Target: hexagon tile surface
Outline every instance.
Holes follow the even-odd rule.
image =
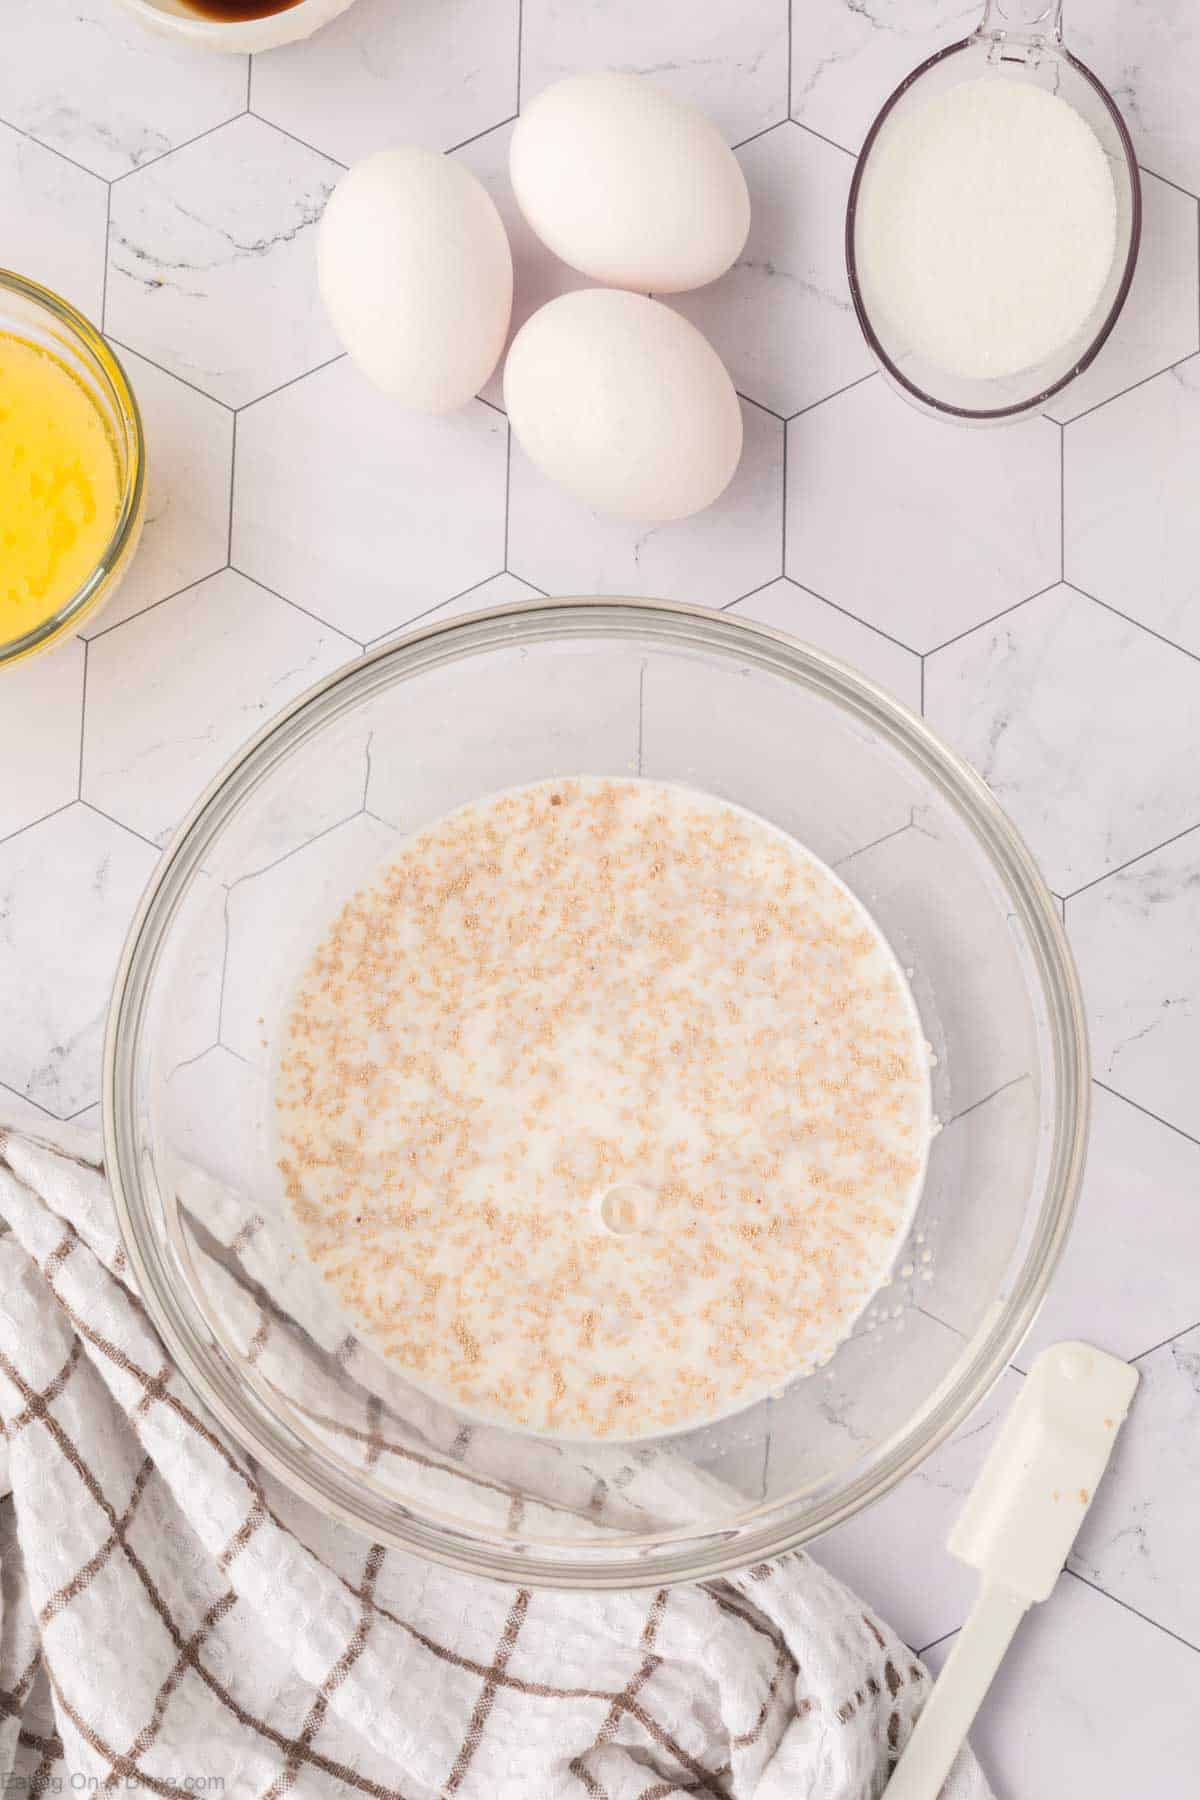
[[[379,636],[504,568],[508,432],[504,418],[479,401],[446,418],[429,419],[403,411],[372,387],[346,358],[247,408],[238,417],[232,563],[362,643]]]
[[[1082,588],[1200,656],[1200,511],[1195,503],[1200,473],[1200,357],[1193,357],[1067,427],[1065,434],[1064,518],[1066,575]]]
[[[377,149],[405,141],[445,151],[517,112],[517,0],[421,0],[398,7],[390,0],[356,0],[356,4],[317,36],[254,59],[250,101],[254,111],[347,164]]]
[[[312,232],[340,172],[338,165],[248,114],[113,186],[106,324],[117,340],[230,405],[246,403],[338,354],[340,347],[319,305]]]
[[[0,56],[0,117],[105,178],[118,177],[240,113],[246,104],[247,59],[234,56],[197,57],[185,46],[150,32],[112,0],[3,0],[3,52]]]
[[[751,232],[737,265],[722,279],[690,294],[671,296],[671,303],[706,333],[726,361],[738,390],[785,418],[871,372],[875,365],[854,317],[845,270],[843,239],[845,205],[854,163],[848,155],[786,121],[754,139],[738,153],[752,198]]]
[[[1192,1791],[1200,1616],[1191,1546],[1200,1460],[1200,756],[1200,126],[1188,101],[1200,77],[1200,36],[1180,0],[1096,0],[1067,13],[1067,36],[1124,105],[1145,168],[1140,266],[1122,318],[1094,364],[1040,416],[997,431],[961,431],[909,408],[872,371],[847,295],[840,233],[853,155],[886,94],[920,59],[975,27],[984,0],[658,0],[362,0],[308,43],[254,57],[200,57],[142,29],[115,0],[0,0],[0,259],[63,291],[106,328],[126,363],[146,419],[150,476],[144,541],[123,589],[80,637],[0,677],[0,827],[0,1116],[33,1125],[47,1113],[94,1126],[102,1028],[117,954],[160,844],[207,780],[265,720],[316,679],[397,632],[538,594],[637,593],[704,603],[800,636],[861,669],[956,743],[995,788],[1060,894],[1085,993],[1095,1064],[1093,1150],[1074,1233],[1040,1320],[998,1388],[915,1476],[818,1550],[938,1664],[963,1620],[972,1585],[939,1545],[1034,1354],[1056,1337],[1083,1335],[1136,1362],[1144,1382],[1108,1478],[1054,1598],[1023,1630],[974,1733],[998,1794],[1060,1800],[1064,1767],[1090,1800]],[[384,143],[413,141],[452,151],[492,192],[513,238],[516,327],[551,295],[586,284],[532,238],[507,186],[507,153],[518,105],[564,74],[607,66],[641,71],[704,109],[738,152],[755,205],[746,253],[720,283],[670,301],[713,338],[743,394],[746,453],[726,496],[693,521],[648,527],[595,516],[546,481],[509,439],[499,376],[457,417],[419,421],[391,406],[343,359],[316,293],[314,227],[344,165]],[[411,741],[352,734],[338,759],[313,754],[252,845],[231,834],[205,869],[196,1008],[178,1023],[188,1078],[231,1093],[264,1050],[262,975],[284,982],[273,924],[281,903],[323,909],[330,873],[366,872],[455,771],[464,738],[491,730],[465,676],[465,720],[434,689],[410,719]],[[574,759],[653,764],[658,733],[694,705],[686,681],[637,683],[600,663],[547,697],[554,731]],[[884,803],[858,789],[846,795],[836,829],[866,847],[841,863],[853,886],[914,864],[921,841],[903,817],[854,834]],[[1002,1029],[988,1017],[949,1069],[951,1132],[1004,1135],[1014,1094],[988,1092],[971,1050]],[[953,1294],[919,1320],[929,1343],[955,1331]],[[972,905],[947,895],[949,931],[970,939]],[[1127,1732],[1111,1731],[1114,1668]]]
[[[78,802],[0,843],[0,966],[3,970],[4,1028],[0,1033],[0,1081],[59,1117],[67,1118],[95,1100],[110,984],[133,909],[157,858],[153,847]]]
[[[927,651],[1051,584],[1060,574],[1060,433],[1042,417],[990,431],[957,431],[909,406],[876,375],[793,418],[788,428],[787,575],[917,651]],[[852,503],[854,526],[847,530],[847,509]]]
[[[1200,709],[1200,663],[1063,584],[968,634],[926,659],[925,704],[927,717],[980,770],[1033,849],[1052,888],[1066,895],[1189,826],[1197,817],[1196,717]]]

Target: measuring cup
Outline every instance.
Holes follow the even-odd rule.
[[[1113,329],[1131,285],[1140,240],[1141,200],[1139,174],[1130,135],[1121,114],[1102,82],[1062,44],[1062,0],[987,0],[983,16],[974,34],[941,50],[910,73],[885,102],[869,130],[851,183],[846,218],[846,259],[851,295],[862,331],[885,372],[906,395],[926,409],[964,421],[1001,421],[1034,412],[1092,362]],[[873,155],[886,143],[889,131],[913,108],[959,84],[984,77],[1033,84],[1061,97],[1079,113],[1098,139],[1110,164],[1116,199],[1116,245],[1108,277],[1091,313],[1071,338],[1044,361],[1010,375],[976,378],[943,370],[912,348],[889,320],[885,295],[875,290],[864,268],[857,233],[859,196]]]

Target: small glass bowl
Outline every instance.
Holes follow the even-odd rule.
[[[82,384],[105,421],[117,459],[120,494],[119,511],[109,542],[88,579],[54,612],[22,635],[0,642],[0,667],[18,662],[72,633],[107,602],[121,581],[138,543],[144,512],[146,453],[139,407],[121,363],[95,327],[66,300],[41,285],[11,271],[0,269],[0,332],[18,336],[54,354]]]
[[[1129,293],[1139,249],[1142,211],[1139,173],[1130,134],[1116,104],[1100,80],[1062,45],[1062,0],[988,0],[980,25],[972,35],[935,53],[907,76],[885,102],[869,129],[851,181],[845,224],[845,251],[849,286],[861,330],[886,375],[908,397],[924,409],[965,422],[997,422],[1017,419],[1036,411],[1092,363],[1110,335]],[[1117,208],[1117,239],[1108,279],[1086,321],[1051,358],[1003,377],[973,378],[941,369],[907,345],[888,318],[885,297],[874,291],[863,265],[858,238],[859,203],[874,152],[906,112],[951,88],[982,77],[1035,85],[1066,100],[1098,137],[1112,172]]]
[[[1029,856],[982,781],[914,716],[848,668],[764,626],[661,601],[538,602],[422,628],[345,667],[268,725],[213,782],[184,823],[146,893],[115,982],[102,1082],[107,1169],[138,1292],[176,1363],[215,1417],[266,1472],[369,1538],[478,1575],[561,1588],[625,1587],[710,1577],[801,1544],[884,1494],[952,1430],[1004,1369],[1036,1313],[1072,1217],[1086,1139],[1088,1064],[1081,1000],[1060,917]],[[560,1441],[480,1422],[429,1397],[358,1338],[298,1246],[274,1146],[274,1062],[292,979],[335,912],[409,833],[474,797],[550,776],[633,774],[698,788],[765,817],[830,864],[870,910],[906,968],[935,1058],[931,1092],[939,1120],[920,1201],[892,1279],[826,1367],[725,1419],[633,1445]]]
[[[256,53],[301,41],[337,18],[354,0],[294,0],[291,5],[256,18],[224,20],[203,16],[187,5],[185,0],[121,0],[123,4],[145,27],[202,50],[238,54]]]

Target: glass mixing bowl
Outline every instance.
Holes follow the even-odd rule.
[[[413,633],[344,668],[271,723],[212,784],[182,826],[141,904],[116,981],[106,1046],[104,1100],[107,1161],[131,1263],[150,1313],[179,1366],[233,1438],[292,1489],[375,1540],[488,1576],[563,1587],[627,1586],[709,1576],[800,1544],[883,1494],[959,1422],[1003,1369],[1033,1318],[1068,1229],[1085,1152],[1087,1061],[1079,991],[1057,912],[1027,851],[979,778],[902,707],[853,671],[773,630],[686,606],[611,599],[531,604],[457,619]],[[272,1149],[272,1071],[286,992],[331,915],[407,832],[484,793],[554,775],[632,773],[702,788],[770,819],[834,867],[874,914],[906,969],[934,1052],[935,1136],[921,1200],[892,1279],[827,1366],[728,1419],[658,1440],[582,1445],[474,1423],[424,1394],[356,1338],[298,1248]]]
[[[970,423],[1013,419],[1035,411],[1090,365],[1109,337],[1127,297],[1135,269],[1141,234],[1140,179],[1134,149],[1123,117],[1104,85],[1062,43],[1062,0],[987,0],[980,25],[970,37],[941,50],[913,70],[887,99],[868,132],[850,185],[845,232],[847,271],[854,306],[863,333],[887,376],[910,398],[926,409]],[[1035,85],[1061,97],[1079,113],[1098,138],[1110,166],[1116,202],[1116,245],[1108,277],[1087,319],[1051,359],[1004,377],[978,379],[942,370],[913,348],[888,313],[887,297],[872,284],[862,253],[859,230],[860,198],[871,177],[872,159],[886,145],[889,132],[917,106],[957,85],[982,78]]]
[[[136,400],[121,363],[95,327],[69,303],[50,290],[11,271],[0,269],[0,332],[19,337],[50,352],[65,364],[91,397],[106,426],[117,458],[120,497],[119,510],[108,545],[87,580],[55,611],[22,634],[0,642],[0,669],[50,646],[99,611],[116,590],[137,547],[144,513],[146,456],[142,423]]]

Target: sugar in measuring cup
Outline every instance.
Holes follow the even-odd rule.
[[[867,136],[851,187],[846,217],[846,267],[861,328],[886,373],[914,402],[966,422],[1016,418],[1040,407],[1092,361],[1112,330],[1129,290],[1140,244],[1141,203],[1138,169],[1126,124],[1103,84],[1062,43],[1062,0],[990,0],[973,35],[938,52],[910,74],[884,103]]]

